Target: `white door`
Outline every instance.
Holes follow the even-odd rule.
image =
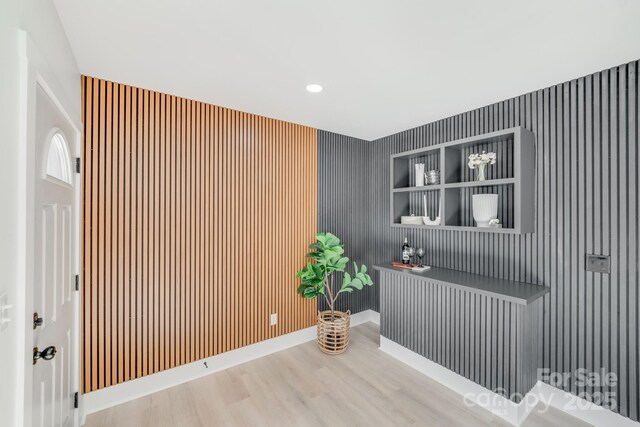
[[[34,426],[60,426],[73,425],[74,391],[72,387],[73,371],[75,365],[72,332],[74,317],[72,294],[75,287],[75,275],[73,270],[75,213],[74,201],[76,180],[70,151],[75,133],[61,112],[43,90],[38,85],[36,97],[36,144],[35,209],[34,294],[34,326],[33,335],[34,357],[32,389],[32,421]]]

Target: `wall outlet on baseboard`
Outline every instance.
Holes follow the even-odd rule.
[[[270,325],[272,326],[277,325],[278,321],[278,317],[277,313],[272,313],[270,316]]]

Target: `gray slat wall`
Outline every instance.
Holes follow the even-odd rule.
[[[537,334],[537,328],[529,327],[528,322],[534,322],[541,311],[542,300],[537,300],[527,306],[436,283],[413,279],[407,276],[386,272],[379,272],[382,283],[380,294],[381,318],[380,331],[381,335],[517,403],[536,383],[537,360],[531,360],[532,348],[540,348],[540,338]]]
[[[369,176],[368,142],[325,131],[318,131],[318,231],[331,232],[339,237],[345,245],[345,255],[360,265],[365,262],[373,274],[373,270],[369,257],[367,234],[370,224],[370,207],[367,191]],[[341,294],[337,302],[337,309],[342,310],[350,309],[353,314],[371,308],[374,300],[378,299],[376,289],[365,287],[362,291]],[[319,297],[319,310],[326,310],[326,303]],[[347,271],[352,272],[354,268],[350,262]]]
[[[320,223],[346,230],[356,226],[363,234],[350,234],[350,240],[360,242],[358,256],[370,263],[382,263],[398,257],[403,237],[407,236],[412,244],[424,247],[430,265],[545,285],[552,289],[544,299],[544,313],[541,319],[543,345],[539,365],[555,372],[574,372],[579,366],[595,372],[602,367],[618,376],[618,385],[602,388],[580,387],[572,380],[562,389],[575,394],[595,391],[615,393],[616,412],[639,421],[639,318],[638,267],[639,261],[638,132],[639,113],[638,98],[638,60],[617,67],[441,120],[368,143],[355,142],[358,151],[369,163],[356,165],[363,175],[355,178],[352,165],[341,157],[356,150],[347,147],[353,139],[320,132],[318,140],[320,155],[325,161],[333,157],[337,162],[323,164],[320,170]],[[395,153],[519,125],[536,133],[536,234],[517,235],[391,228],[389,224],[389,155]],[[352,185],[365,192],[369,209],[368,226],[363,230],[360,221],[352,216],[322,217],[345,208],[322,206],[341,199],[322,195],[336,183],[335,174],[350,174]],[[604,275],[585,271],[585,253],[611,255],[611,275]],[[380,310],[377,290],[373,294],[357,295],[359,309]],[[358,191],[350,187],[343,191],[350,193]]]

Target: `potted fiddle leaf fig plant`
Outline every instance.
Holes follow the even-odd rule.
[[[335,304],[340,294],[361,290],[365,286],[371,286],[373,283],[364,264],[359,267],[355,262],[353,263],[354,271],[353,275],[346,271],[349,260],[344,254],[344,246],[336,235],[328,233],[316,233],[316,241],[308,247],[312,250],[307,255],[312,261],[296,274],[302,280],[297,291],[303,298],[312,299],[320,295],[324,298],[329,309],[318,313],[318,344],[321,350],[328,354],[338,354],[344,352],[347,347],[349,339],[350,311],[343,312],[335,310]],[[339,287],[336,283],[336,273],[344,273]]]

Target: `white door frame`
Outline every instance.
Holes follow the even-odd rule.
[[[60,110],[75,133],[67,136],[71,158],[81,157],[82,126],[80,116],[75,119],[69,114],[65,105],[71,105],[65,97],[65,93],[44,57],[25,31],[20,31],[20,145],[19,186],[20,202],[18,207],[19,229],[19,283],[25,284],[18,289],[16,309],[16,318],[23,333],[18,333],[18,388],[17,393],[19,407],[17,425],[31,426],[32,402],[32,387],[33,367],[31,360],[33,345],[33,316],[34,263],[33,256],[35,248],[34,235],[35,201],[35,179],[41,175],[41,165],[35,165],[36,88],[40,87]],[[74,292],[73,303],[74,317],[72,339],[74,348],[72,386],[75,391],[80,391],[80,292]],[[75,245],[73,257],[73,269],[75,274],[80,274],[81,175],[74,173],[75,197],[74,222],[72,239]],[[80,393],[80,408],[74,415],[74,425],[78,426],[84,421],[82,394]],[[82,83],[78,74],[78,87]]]

